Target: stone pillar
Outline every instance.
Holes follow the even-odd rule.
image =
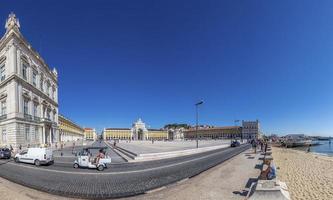
[[[46,129],[45,131],[45,125],[43,125],[42,128],[42,140],[41,144],[45,144],[46,142],[45,143],[46,139],[46,131],[45,133]]]
[[[8,58],[9,58],[8,60],[9,68],[7,69],[9,73],[7,74],[12,74],[17,72],[17,47],[15,43],[13,41],[10,45],[10,47],[8,53]]]
[[[49,142],[52,146],[53,141],[52,143],[53,137],[53,129],[54,128],[50,127],[49,132]]]

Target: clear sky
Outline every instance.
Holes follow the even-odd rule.
[[[4,31],[5,19],[12,10],[21,21],[21,31],[34,48],[38,50],[49,65],[57,68],[59,75],[59,111],[84,127],[96,127],[99,131],[105,127],[130,127],[132,122],[141,117],[151,128],[158,128],[168,123],[184,123],[195,124],[195,102],[202,99],[206,102],[200,108],[200,123],[215,125],[234,125],[234,119],[260,120],[263,131],[277,133],[298,133],[332,135],[333,127],[333,1],[329,0],[316,1],[310,0],[245,1],[231,0],[202,1],[192,0],[185,1],[177,0],[158,1],[154,0],[72,1],[1,0],[0,5],[1,35]]]

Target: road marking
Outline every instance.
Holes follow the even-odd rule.
[[[202,157],[196,158],[189,160],[172,164],[161,166],[153,168],[144,169],[138,170],[129,171],[115,172],[102,172],[98,173],[94,172],[95,173],[89,172],[82,172],[68,171],[64,171],[49,169],[33,167],[33,166],[19,164],[10,162],[6,164],[22,167],[25,168],[26,168],[43,171],[59,173],[68,174],[72,174],[85,175],[89,174],[90,175],[112,175],[125,174],[138,173],[151,171],[158,170],[166,168],[168,168],[184,164],[200,160],[214,156],[223,153],[221,152],[215,152],[215,153],[207,155]],[[230,149],[225,149],[228,150],[232,150]]]

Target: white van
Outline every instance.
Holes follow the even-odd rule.
[[[14,160],[15,158],[15,162],[21,162],[34,164],[37,166],[41,165],[42,164],[49,164],[47,163],[53,164],[54,160],[53,159],[53,153],[52,149],[46,148],[28,148],[28,149],[16,154]]]

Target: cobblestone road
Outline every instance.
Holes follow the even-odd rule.
[[[248,144],[235,148],[229,148],[217,150],[189,156],[162,160],[138,163],[134,163],[112,164],[109,168],[102,172],[86,169],[73,169],[71,163],[56,163],[50,166],[37,167],[27,164],[15,163],[12,161],[0,160],[0,176],[14,182],[39,190],[54,194],[72,197],[89,198],[110,198],[130,196],[140,194],[186,178],[191,177],[216,165],[240,153],[249,148]]]

